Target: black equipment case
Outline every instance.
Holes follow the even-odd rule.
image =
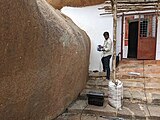
[[[88,101],[89,106],[90,105],[103,106],[104,100],[104,93],[103,92],[99,92],[89,91],[91,92],[87,93]]]

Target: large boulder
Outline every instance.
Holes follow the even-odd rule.
[[[65,6],[77,7],[88,6],[100,4],[105,2],[107,0],[47,0],[51,5],[58,9],[60,9]]]
[[[54,9],[44,0],[0,0],[0,17],[0,65],[0,120],[49,120],[56,117],[58,115],[77,97],[79,93],[85,86],[88,75],[90,44],[89,39],[85,32],[78,28],[71,20]]]
[[[65,6],[78,7],[88,6],[100,4],[104,3],[106,1],[111,1],[109,0],[47,0],[51,5],[58,9],[60,9]],[[124,1],[137,2],[145,2],[146,0],[123,0]],[[149,1],[156,1],[154,0],[148,0]],[[122,1],[122,0],[116,0],[118,1]]]

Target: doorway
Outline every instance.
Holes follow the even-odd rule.
[[[134,22],[130,22],[129,25],[128,40],[128,56],[126,57],[131,58],[137,58],[137,54],[138,42],[138,28],[139,22],[137,21],[132,21]]]

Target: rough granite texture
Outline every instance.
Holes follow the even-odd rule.
[[[90,49],[90,42],[88,37],[85,32],[78,28],[70,19],[63,15],[58,11],[54,9],[44,0],[0,0],[0,62],[0,120],[49,120],[56,117],[58,115],[77,97],[81,90],[85,87],[88,76],[89,55]]]
[[[104,3],[106,0],[47,0],[51,5],[58,9],[60,9],[65,6],[80,7],[84,6],[88,6],[100,4]]]
[[[111,1],[109,0],[47,0],[51,5],[58,9],[60,9],[65,6],[78,7],[89,6],[93,5],[102,4],[106,2],[104,1]],[[147,0],[124,0],[123,0],[124,1],[137,2],[143,2]],[[149,1],[155,1],[153,0],[148,0]],[[122,0],[116,0],[118,1],[122,1]]]

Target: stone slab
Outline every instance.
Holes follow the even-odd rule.
[[[105,77],[106,76],[106,72],[90,72],[89,75],[89,77]]]
[[[146,97],[144,92],[138,91],[133,91],[131,92],[130,92],[133,99],[141,100],[142,101],[146,101]]]
[[[150,81],[152,82],[146,82],[145,85],[146,89],[160,89],[160,83],[154,82]]]
[[[101,107],[92,105],[88,105],[87,102],[87,100],[79,100],[77,101],[68,108],[68,112],[73,113],[81,113],[83,110],[83,113],[88,114],[92,114],[90,113],[95,114],[101,116],[105,116],[120,117],[130,119],[145,119],[151,116],[150,115],[150,114],[149,115],[148,109],[145,109],[146,105],[144,104],[139,104],[128,102],[125,101],[123,105],[122,110],[117,111],[117,110],[110,106],[106,100],[103,107]],[[151,115],[152,116],[155,118],[155,117],[160,118],[160,115],[154,113],[154,108],[156,108],[156,110],[157,112],[160,108],[159,109],[156,105],[156,107],[151,107],[150,108],[152,114]]]
[[[92,86],[100,86],[107,87],[108,85],[108,83],[109,81],[102,79],[98,79],[100,80],[88,80],[87,85]]]
[[[156,104],[159,105],[160,103],[160,93],[155,93],[147,92],[146,94],[147,98],[147,102],[151,104],[152,102],[152,104]]]
[[[154,105],[149,105],[147,106],[150,114],[150,117],[151,119],[160,120],[160,106]]]
[[[77,113],[79,114],[75,113],[63,113],[63,114],[58,117],[59,118],[53,119],[56,120],[128,120],[123,118],[117,117],[113,117],[103,116],[99,116],[95,114],[85,114]]]
[[[130,100],[131,102],[138,103],[142,103],[146,102],[146,97],[144,93],[145,92],[139,91],[132,91],[124,89],[123,94],[123,98],[126,99]],[[89,87],[85,89],[80,93],[80,95],[78,99],[87,99],[87,93],[89,93],[89,91],[100,92],[104,92],[104,97],[107,98],[108,96],[108,87],[100,88],[102,89],[98,88],[92,87],[94,88]]]

